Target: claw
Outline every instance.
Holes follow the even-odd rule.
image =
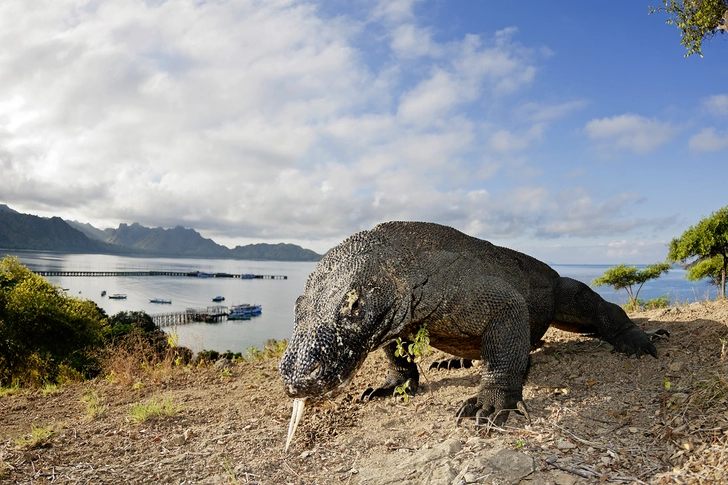
[[[667,331],[663,329],[653,329],[655,330],[646,331],[646,333],[652,342],[656,341],[660,339],[667,339],[670,337],[670,333]]]

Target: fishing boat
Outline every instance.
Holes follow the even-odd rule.
[[[222,296],[216,296],[212,298],[213,303],[214,302],[221,302],[225,300],[226,299]]]
[[[108,296],[109,299],[120,300],[128,299],[126,294],[113,294]]]
[[[170,304],[172,303],[171,299],[167,299],[155,298],[149,300],[150,303],[161,304]]]
[[[102,298],[104,295],[105,297],[107,293],[106,290],[102,290],[101,294]]]
[[[252,305],[248,304],[241,304],[232,306],[230,311],[230,315],[246,315],[251,316],[260,315],[262,312],[262,306],[256,304]],[[227,317],[230,318],[230,316]]]
[[[253,274],[241,274],[240,277],[242,279],[254,279],[255,277],[255,275]]]
[[[232,312],[227,315],[228,320],[250,320],[253,316],[250,314],[237,312]]]

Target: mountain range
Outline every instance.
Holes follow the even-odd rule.
[[[145,227],[137,223],[129,225],[123,223],[117,228],[98,229],[90,224],[64,220],[59,217],[44,218],[33,215],[20,213],[0,203],[0,249],[45,250],[78,253],[96,253],[143,256],[174,257],[222,258],[256,260],[297,261],[318,261],[322,256],[312,251],[293,244],[251,244],[230,249],[202,236],[194,230],[179,226],[171,229]]]

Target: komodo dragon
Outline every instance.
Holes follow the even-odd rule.
[[[345,387],[371,351],[383,347],[389,361],[389,374],[381,388],[366,390],[362,398],[392,395],[395,388],[407,382],[410,393],[417,390],[419,377],[416,364],[395,355],[397,337],[404,339],[426,325],[433,347],[465,359],[482,360],[482,376],[477,396],[466,400],[458,412],[458,420],[473,416],[479,426],[490,416],[499,425],[507,419],[509,409],[523,409],[522,390],[531,347],[537,344],[550,326],[569,331],[597,335],[628,355],[657,354],[655,347],[645,332],[632,322],[620,307],[605,300],[583,283],[560,275],[546,264],[522,253],[466,235],[452,228],[432,223],[412,222],[389,222],[353,235],[325,255],[307,281],[303,294],[296,300],[294,333],[278,367],[288,395],[295,398],[317,397]]]

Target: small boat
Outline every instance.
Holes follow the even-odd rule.
[[[170,304],[172,303],[171,299],[167,299],[155,298],[149,300],[150,303],[161,304]]]
[[[213,275],[209,273],[202,272],[198,272],[197,275],[198,277],[203,278],[208,278],[213,277]]]
[[[216,296],[212,298],[213,303],[214,302],[221,302],[225,300],[226,299],[222,296]]]
[[[127,295],[125,294],[113,294],[108,297],[109,299],[122,300],[127,298]]]
[[[255,275],[253,274],[241,274],[240,277],[242,279],[254,279],[255,277]]]
[[[241,304],[232,306],[230,311],[230,315],[244,315],[253,316],[258,315],[262,313],[262,306],[256,304],[252,305],[248,304]],[[227,317],[230,318],[230,316]]]
[[[253,317],[252,316],[251,314],[243,313],[239,313],[231,312],[228,316],[228,320],[249,320]]]
[[[101,294],[102,298],[104,295],[105,297],[107,293],[106,290],[102,290]]]

